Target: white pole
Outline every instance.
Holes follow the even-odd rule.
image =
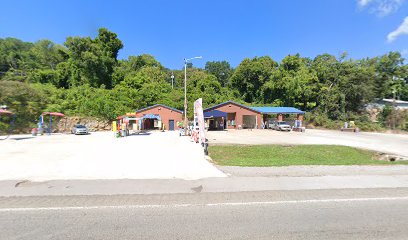
[[[190,60],[196,59],[200,59],[203,57],[201,56],[197,57],[196,57],[188,59],[185,58],[184,60],[185,64],[184,69],[185,67],[185,73],[184,90],[185,94],[184,99],[185,99],[184,106],[184,114],[185,130],[187,130],[187,125],[188,127],[187,120],[187,96],[186,91],[187,91],[186,87],[187,75],[187,62]]]
[[[184,65],[185,71],[184,92],[185,93],[184,96],[184,118],[185,132],[187,129],[187,125],[188,127],[187,120],[187,97],[186,92],[187,88],[186,90],[187,72],[186,74],[187,68],[187,59],[184,59],[185,63],[185,67]]]
[[[396,123],[395,115],[396,113],[396,91],[395,89],[392,91],[393,95],[393,101],[392,116],[392,129],[395,129]]]
[[[171,81],[172,84],[172,89],[174,89],[174,76],[173,71],[171,76],[172,82]]]

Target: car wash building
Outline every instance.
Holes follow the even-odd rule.
[[[155,104],[157,105],[150,106],[136,111],[136,118],[140,118],[142,129],[147,130],[160,129],[162,125],[164,125],[164,129],[172,131],[178,129],[177,123],[182,121],[183,117],[183,112],[177,109],[165,105],[159,104]]]
[[[260,112],[251,108],[238,103],[232,101],[228,101],[211,107],[204,110],[204,116],[206,120],[209,130],[234,129],[249,129],[258,128],[262,122],[262,116]]]
[[[211,107],[204,110],[204,116],[208,130],[240,129],[256,129],[267,128],[269,121],[281,121],[290,120],[290,124],[294,125],[295,120],[303,121],[304,112],[298,109],[291,107],[250,107],[232,101],[228,101]]]

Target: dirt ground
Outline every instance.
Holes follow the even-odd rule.
[[[207,131],[207,137],[209,140],[209,144],[316,144],[339,145],[349,146],[398,155],[407,158],[408,156],[408,135],[404,134],[369,133],[363,132],[357,133],[328,130],[323,130],[307,129],[305,133],[297,132],[281,132],[273,130],[239,130],[217,131]]]
[[[206,160],[201,146],[192,142],[186,137],[179,137],[177,132],[153,132],[147,135],[136,135],[123,138],[114,138],[112,132],[96,132],[89,135],[79,136],[68,134],[58,134],[50,136],[42,136],[32,137],[28,135],[15,135],[6,140],[0,141],[0,180],[25,180],[38,181],[72,179],[81,179],[85,180],[96,179],[185,179],[189,180],[213,177],[225,177],[224,174]]]

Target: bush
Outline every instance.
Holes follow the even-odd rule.
[[[319,112],[307,112],[305,115],[305,122],[306,122],[315,126],[331,129],[337,129],[341,128],[342,124],[340,121],[336,121],[329,119],[327,115],[323,113]]]
[[[377,132],[384,131],[384,129],[381,125],[380,123],[366,122],[356,122],[356,126],[362,131],[373,131]]]
[[[32,122],[35,122],[38,118],[45,106],[44,102],[39,91],[30,85],[26,83],[17,82],[13,81],[0,81],[0,104],[8,106],[9,110],[13,112],[16,116],[15,127],[21,130],[26,130],[30,128]],[[6,121],[2,121],[3,123]]]
[[[368,114],[361,113],[361,114],[351,112],[347,113],[347,120],[341,121],[343,120],[333,120],[323,113],[319,112],[312,112],[310,113],[306,113],[305,117],[305,121],[312,125],[330,129],[339,129],[343,127],[345,122],[354,121],[356,126],[362,131],[382,131],[385,129],[381,125],[381,123],[375,123],[370,121]]]

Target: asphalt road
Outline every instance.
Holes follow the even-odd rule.
[[[355,190],[330,190],[284,191],[196,194],[99,196],[76,197],[16,197],[0,199],[0,239],[204,239],[408,239],[408,189],[387,189]]]

